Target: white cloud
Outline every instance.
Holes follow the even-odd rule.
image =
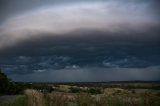
[[[79,66],[74,64],[75,65],[65,66],[66,69],[76,69],[81,68]]]
[[[36,73],[46,72],[48,70],[44,69],[40,69],[38,70],[34,70],[35,74]]]

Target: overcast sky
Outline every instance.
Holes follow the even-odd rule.
[[[144,80],[160,80],[160,9],[159,0],[0,0],[0,68],[12,79],[16,81],[52,82],[97,81],[109,81]]]

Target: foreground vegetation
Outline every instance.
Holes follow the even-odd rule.
[[[31,83],[16,83],[9,80],[5,74],[0,71],[0,106],[160,106],[160,84],[158,83],[112,83],[108,84],[100,83],[100,84],[95,83],[89,84],[91,83],[73,83],[63,84]]]
[[[0,106],[160,106],[160,91],[155,90],[139,89],[132,89],[132,90],[117,88],[105,88],[103,92],[100,93],[102,94],[94,94],[85,92],[73,93],[72,93],[66,89],[66,91],[60,92],[54,91],[50,93],[45,92],[41,92],[33,89],[29,89],[25,90],[24,95],[19,95],[15,97],[15,98],[11,100],[6,102],[0,103]],[[83,89],[85,88],[81,88],[79,89]]]

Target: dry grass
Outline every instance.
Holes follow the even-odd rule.
[[[25,94],[27,97],[28,102],[28,106],[45,106],[44,94],[41,93],[35,90],[30,89],[26,89],[28,90],[25,90]]]
[[[12,104],[6,105],[4,106],[160,106],[160,97],[159,93],[149,92],[141,92],[141,93],[138,91],[132,92],[131,90],[123,89],[115,89],[109,88],[108,90],[107,88],[103,94],[98,94],[80,93],[67,93],[61,92],[43,93],[39,92],[36,90],[31,89],[25,90],[25,95],[23,100],[22,102],[16,101],[18,102],[14,102],[14,105]],[[26,105],[21,105],[21,104],[25,103],[23,101],[26,101],[27,101]],[[20,105],[18,105],[19,103]]]
[[[65,95],[65,93],[52,92],[52,93],[45,95],[45,100],[46,98],[47,104],[49,106],[68,106],[69,98],[69,96],[67,95]]]

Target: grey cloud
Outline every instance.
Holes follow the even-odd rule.
[[[37,0],[33,4],[29,10],[27,7],[30,7],[28,1],[24,1],[15,0],[14,6],[18,6],[13,8],[21,8],[27,2],[26,5],[26,10],[19,10],[22,12],[15,12],[15,14],[6,15],[6,20],[0,19],[0,67],[12,78],[17,81],[29,81],[26,79],[30,77],[30,81],[84,81],[119,80],[159,80],[160,72],[159,74],[160,59],[160,21],[158,5],[159,1],[155,0],[130,0],[132,1],[124,0],[104,0],[100,1],[96,0],[93,2],[90,0],[81,2],[78,0],[69,2],[64,0],[59,5],[57,0],[49,6],[50,2],[45,3],[40,0],[40,4],[36,4]],[[13,1],[6,6],[0,6],[0,8],[6,8],[11,5]],[[22,3],[22,6],[19,6],[18,5]],[[0,10],[4,13],[6,11]],[[7,14],[10,14],[6,10]]]
[[[32,58],[30,57],[22,56],[18,56],[15,60],[15,62],[22,63],[22,64],[25,63],[33,61],[32,60]]]
[[[39,81],[46,82],[69,82],[76,81],[74,82],[89,81],[115,81],[120,80],[118,81],[131,80],[160,80],[159,78],[160,72],[159,73],[160,66],[151,66],[153,67],[141,68],[143,69],[131,68],[97,68],[91,67],[93,68],[87,68],[69,69],[64,69],[55,71],[51,71],[51,70],[46,72],[45,70],[41,71],[40,72],[26,75],[11,75],[10,77],[17,81],[31,81],[35,82]]]
[[[98,30],[104,32],[104,31],[111,32],[121,32],[126,33],[135,31],[138,32],[145,32],[145,30],[147,34],[149,29],[150,31],[150,28],[159,26],[159,19],[152,15],[151,9],[147,6],[146,7],[146,2],[138,4],[133,2],[133,4],[129,2],[124,3],[120,3],[120,5],[118,1],[105,1],[107,2],[102,1],[104,2],[84,3],[76,4],[63,5],[55,7],[48,7],[37,9],[34,11],[29,12],[22,14],[16,16],[6,20],[1,26],[0,28],[1,32],[0,37],[0,44],[1,48],[12,46],[24,40],[29,39],[34,37],[37,38],[44,36],[46,37],[45,33],[51,36],[56,36],[56,34],[65,35],[76,30]],[[134,36],[142,38],[141,37],[141,36],[134,35]],[[115,37],[117,37],[116,35],[115,33]]]
[[[101,63],[106,67],[122,67],[120,68],[125,67],[123,68],[128,67],[133,67],[133,68],[137,67],[142,68],[140,67],[144,68],[142,67],[147,67],[153,64],[151,63],[153,62],[149,61],[145,60],[145,59],[134,57],[127,56],[122,58],[118,59],[113,58],[115,57],[110,57],[107,59],[106,59]]]

